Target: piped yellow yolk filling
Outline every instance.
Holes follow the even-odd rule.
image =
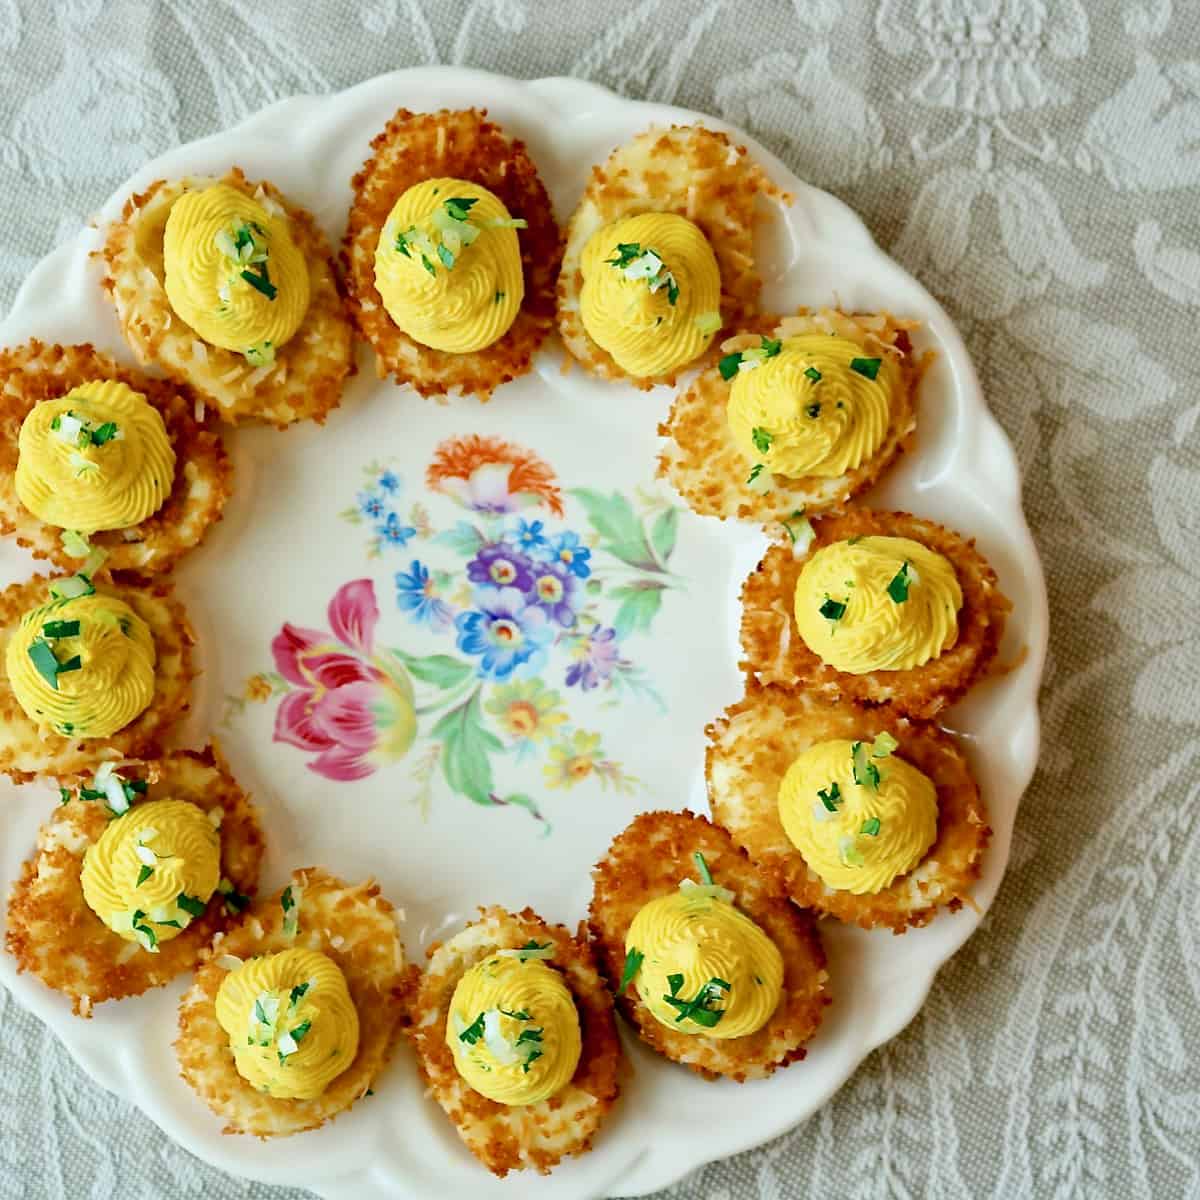
[[[749,460],[762,464],[772,474],[790,478],[837,477],[857,468],[880,448],[886,436],[896,390],[903,386],[899,365],[892,357],[870,357],[851,339],[821,334],[810,334],[775,342],[766,339],[766,350],[779,349],[775,354],[742,354],[735,365],[726,413],[732,435]]]
[[[632,375],[649,377],[666,374],[696,359],[708,346],[720,325],[720,274],[715,254],[704,234],[693,222],[672,213],[646,213],[614,222],[591,235],[581,256],[580,315],[587,333],[596,344],[609,353],[620,368]]]
[[[514,1107],[535,1104],[554,1096],[573,1078],[581,1053],[581,1033],[578,1013],[572,996],[560,973],[544,960],[521,957],[517,951],[493,955],[470,968],[458,982],[451,1000],[445,1037],[460,1075],[472,1088],[495,1102]]]
[[[138,525],[159,510],[170,493],[177,460],[160,413],[140,394],[117,380],[96,380],[83,384],[61,398],[38,403],[23,420],[19,436],[15,486],[20,502],[46,524],[87,534],[102,530],[123,529]]]
[[[808,648],[834,669],[856,675],[879,670],[906,670],[920,666],[953,647],[958,635],[957,616],[964,599],[952,564],[942,555],[913,540],[899,537],[867,536],[826,545],[815,552],[801,570],[795,589],[794,610],[798,631]]]
[[[207,343],[244,354],[252,362],[264,364],[298,331],[309,305],[310,289],[307,265],[284,220],[236,188],[220,183],[184,192],[172,205],[165,227],[163,249],[166,294],[174,312]]]
[[[99,838],[85,853],[81,876],[82,891],[87,904],[106,925],[125,940],[139,942],[145,949],[156,953],[159,943],[175,937],[202,913],[220,878],[220,834],[206,814],[193,803],[168,799],[138,804],[110,822]]]
[[[636,914],[626,936],[627,966],[642,1000],[658,1022],[678,1032],[724,1039],[750,1035],[766,1024],[779,1004],[784,970],[780,952],[765,932],[730,901],[731,894],[723,888],[685,884],[681,890],[651,900]]]
[[[421,344],[444,352],[467,353],[482,349],[501,339],[515,320],[524,296],[524,279],[517,231],[525,221],[512,218],[501,199],[479,184],[451,178],[433,178],[411,186],[397,200],[384,225],[375,253],[375,281],[386,310],[399,329]]]
[[[237,1071],[255,1089],[281,1099],[314,1100],[354,1061],[359,1045],[359,1017],[340,967],[329,957],[312,949],[297,948],[249,959],[230,971],[218,988],[215,1009],[218,1022],[227,1035]]]
[[[87,739],[108,737],[136,719],[150,704],[154,694],[156,651],[149,627],[126,603],[110,595],[96,593],[72,599],[52,601],[26,613],[8,641],[5,654],[6,672],[16,700],[31,720],[64,736]]]
[[[876,894],[919,864],[937,836],[938,807],[935,785],[922,771],[891,753],[896,744],[889,739],[882,745],[838,739],[814,744],[793,762],[780,783],[777,808],[786,834],[809,866],[829,888],[860,894]]]

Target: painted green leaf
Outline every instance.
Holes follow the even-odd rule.
[[[611,596],[621,601],[612,624],[620,638],[635,632],[644,632],[649,630],[661,606],[663,591],[662,585],[652,580],[612,589]]]
[[[572,494],[583,504],[590,523],[600,537],[603,549],[623,561],[642,570],[651,571],[660,570],[646,541],[645,533],[627,498],[616,492],[606,495],[592,489],[573,489]]]
[[[459,520],[453,529],[442,532],[433,539],[436,544],[445,545],[464,557],[473,557],[485,541],[483,533],[468,521]]]
[[[480,690],[476,689],[465,702],[444,714],[434,727],[431,736],[443,742],[442,767],[447,784],[455,791],[466,796],[477,804],[491,804],[493,777],[489,754],[502,749],[501,741],[482,725]]]
[[[662,512],[655,520],[651,529],[651,543],[660,560],[664,565],[668,562],[675,547],[677,535],[679,510],[674,506]]]
[[[402,661],[412,676],[421,681],[442,690],[450,689],[462,683],[471,675],[473,668],[470,664],[449,655],[433,655],[422,657],[411,656],[398,649],[392,653]]]

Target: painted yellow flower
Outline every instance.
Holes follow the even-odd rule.
[[[513,739],[521,743],[540,741],[554,734],[567,719],[567,714],[562,709],[562,700],[558,692],[546,688],[541,680],[533,679],[496,687],[485,705],[487,711],[498,718],[499,724]]]
[[[269,680],[262,674],[257,674],[247,679],[245,686],[245,700],[257,703],[265,702],[272,696],[272,686]]]
[[[543,768],[546,786],[552,789],[563,787],[570,788],[588,778],[597,768],[600,755],[601,735],[577,730],[571,738],[550,748],[549,753],[550,762]]]

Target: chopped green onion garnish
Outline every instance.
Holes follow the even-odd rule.
[[[423,266],[428,273],[436,278],[436,268],[432,262],[425,253],[422,253],[420,257]]]
[[[709,336],[716,333],[721,327],[722,319],[719,311],[710,311],[696,315],[694,319],[694,325],[703,336]]]
[[[802,508],[793,512],[791,516],[782,522],[783,527],[791,540],[795,553],[803,554],[807,551],[816,533]]]
[[[819,419],[821,411],[821,406],[820,402],[813,402],[806,406],[805,411],[807,416],[811,419]]]
[[[835,623],[843,618],[847,608],[847,604],[833,599],[827,595],[818,611],[821,616],[827,620]]]
[[[773,485],[773,477],[767,470],[765,464],[759,463],[752,468],[746,480],[746,484],[752,490],[760,494],[766,494]]]
[[[820,381],[823,377],[820,371],[813,366],[810,366],[805,369],[804,374],[808,379],[814,383]]]
[[[760,454],[765,454],[769,452],[773,441],[773,435],[761,426],[755,426],[752,430],[752,441],[755,448]]]
[[[857,847],[854,835],[845,835],[839,839],[838,846],[839,855],[844,865],[860,867],[864,864],[864,859]]]
[[[831,782],[828,790],[824,789],[818,790],[818,797],[824,807],[828,812],[835,813],[842,798],[839,783],[835,780]]]
[[[852,771],[854,782],[859,785],[873,791],[878,791],[881,778],[879,768],[870,760],[867,747],[863,742],[857,741],[852,744]]]
[[[473,1045],[480,1040],[484,1031],[485,1013],[481,1012],[473,1022],[459,1033],[459,1040],[469,1045]]]
[[[100,446],[116,437],[118,431],[118,427],[115,422],[109,421],[103,423],[91,433],[91,441],[93,445]]]
[[[74,530],[63,530],[60,536],[61,543],[66,553],[73,558],[86,558],[92,549],[90,543],[86,537]]]
[[[876,758],[884,758],[893,753],[899,747],[899,742],[892,734],[885,730],[876,737],[872,745],[872,756]]]
[[[623,972],[617,994],[623,994],[636,976],[641,967],[644,960],[644,952],[632,948],[627,951]]]
[[[269,300],[273,301],[277,295],[277,288],[270,282],[265,263],[261,263],[259,271],[245,270],[240,271],[240,277]]]
[[[718,363],[718,370],[723,380],[729,381],[737,374],[742,360],[741,352],[733,352],[722,357]]]
[[[878,836],[881,826],[880,818],[874,817],[863,822],[860,831],[861,834],[869,836]]]
[[[41,677],[53,690],[58,691],[58,683],[59,663],[51,648],[47,642],[39,638],[32,642],[27,651],[28,656]]]
[[[189,896],[185,893],[180,893],[176,902],[179,907],[193,917],[199,917],[204,913],[206,906],[205,902],[196,897]]]
[[[714,881],[704,856],[700,851],[695,851],[692,856],[696,864],[703,884],[709,886],[713,885]]]
[[[494,303],[498,303],[502,302],[505,297],[506,293],[499,290],[495,292],[494,299]]]
[[[140,868],[135,886],[139,887],[154,874],[154,867],[143,864]]]
[[[444,208],[448,215],[456,221],[465,222],[471,209],[477,202],[477,198],[456,197],[444,201]]]
[[[72,800],[72,791],[65,787],[60,787],[59,791],[60,797],[60,803],[65,805]]]
[[[259,344],[248,347],[243,351],[243,355],[250,365],[261,367],[271,365],[275,362],[276,354],[272,341],[268,339]]]
[[[907,600],[910,586],[909,569],[909,563],[905,561],[898,572],[889,583],[886,590],[890,598],[897,604],[903,603]]]
[[[879,358],[853,358],[850,364],[850,369],[871,380],[876,379],[882,360]]]
[[[76,655],[58,665],[57,672],[59,675],[76,671],[81,669],[81,657]]]
[[[730,985],[727,981],[714,977],[701,987],[695,998],[691,1001],[679,999],[676,994],[683,981],[683,976],[679,975],[668,976],[668,982],[671,986],[671,995],[663,995],[663,1000],[679,1011],[679,1015],[675,1019],[677,1023],[687,1019],[706,1028],[712,1028],[720,1021],[724,1014],[723,1010],[714,1009],[712,1006],[721,999],[721,993],[730,991]]]
[[[76,620],[60,620],[48,622],[43,625],[42,632],[43,639],[55,640],[78,636],[80,632],[80,622]]]

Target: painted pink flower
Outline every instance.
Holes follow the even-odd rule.
[[[327,609],[330,633],[285,623],[271,645],[277,671],[292,687],[277,709],[273,739],[315,754],[307,764],[310,770],[341,783],[366,778],[382,765],[399,760],[407,753],[417,733],[412,684],[402,666],[374,658],[374,631],[380,615],[372,581],[366,578],[345,584],[336,592]]]

